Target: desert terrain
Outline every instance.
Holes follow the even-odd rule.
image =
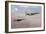
[[[31,28],[40,27],[41,25],[41,14],[35,14],[37,15],[25,16],[22,18],[25,20],[19,21],[15,21],[13,20],[17,18],[12,16],[11,21],[11,28]]]

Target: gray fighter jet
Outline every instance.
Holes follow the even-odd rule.
[[[37,13],[27,13],[26,11],[26,15],[32,16],[30,15],[40,14],[36,12]]]

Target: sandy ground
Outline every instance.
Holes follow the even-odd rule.
[[[36,14],[36,15],[29,16],[25,16],[24,19],[25,20],[19,21],[14,21],[16,22],[12,21],[15,19],[12,17],[11,24],[12,28],[29,28],[40,27],[41,25],[41,18],[40,14]]]

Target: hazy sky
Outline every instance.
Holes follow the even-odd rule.
[[[39,6],[29,6],[17,5],[11,5],[11,10],[13,14],[22,13],[29,12],[34,13],[35,12],[39,12],[40,14],[41,10],[41,7]]]

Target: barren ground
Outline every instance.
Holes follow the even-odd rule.
[[[16,22],[12,21],[16,18],[12,17],[11,24],[12,28],[29,28],[40,27],[41,25],[41,18],[40,14],[36,14],[36,15],[29,16],[25,16],[24,19],[25,20],[19,21],[14,21]]]

